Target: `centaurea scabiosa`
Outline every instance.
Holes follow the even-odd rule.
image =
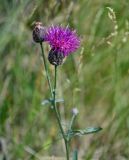
[[[70,28],[69,27],[55,26],[53,26],[53,25],[49,27],[46,32],[45,40],[50,44],[51,48],[57,51],[58,52],[60,52],[64,54],[64,56],[68,56],[70,53],[74,52],[79,48],[80,44],[80,40],[78,36],[77,35],[76,30],[70,30]]]
[[[56,87],[57,71],[57,67],[63,63],[63,59],[69,55],[70,54],[74,52],[79,48],[80,44],[80,40],[78,36],[77,35],[75,30],[73,31],[69,29],[71,28],[59,26],[55,26],[51,25],[53,26],[48,27],[46,31],[45,40],[46,41],[48,42],[51,48],[48,55],[48,59],[51,64],[55,66],[55,79],[54,83],[53,98],[53,107],[55,111],[58,123],[64,140],[66,149],[66,154],[67,160],[69,160],[69,140],[65,133],[61,123],[61,118],[60,120],[59,112],[56,105],[55,100],[56,102]]]
[[[69,27],[55,26],[51,25],[46,31],[45,41],[47,41],[51,47],[51,49],[49,53],[48,59],[51,64],[56,65],[61,65],[63,61],[64,57],[65,57],[74,52],[79,48],[80,44],[80,39],[77,35],[77,34],[75,30],[70,30],[70,28]]]
[[[56,98],[57,77],[57,67],[62,64],[65,57],[74,52],[80,47],[80,39],[75,30],[72,30],[68,27],[63,27],[58,25],[56,26],[51,26],[47,28],[46,27],[44,31],[44,27],[39,23],[38,22],[33,31],[33,38],[35,42],[40,43],[42,55],[48,83],[49,84],[50,92],[51,97],[47,100],[41,104],[51,103],[53,111],[55,112],[55,115],[63,138],[66,150],[66,156],[67,160],[69,160],[69,143],[72,138],[76,136],[80,136],[91,133],[97,132],[101,130],[101,128],[99,127],[91,127],[81,130],[80,129],[76,130],[73,129],[73,124],[79,112],[78,112],[77,108],[74,108],[72,111],[72,117],[69,125],[66,131],[64,129],[61,122],[61,117],[59,113],[59,111],[56,104],[58,102],[56,101],[61,102],[60,100]],[[50,46],[50,50],[48,54],[48,59],[51,64],[54,65],[55,70],[54,75],[54,85],[52,85],[52,80],[51,82],[50,76],[48,70],[46,59],[44,52],[43,46],[42,44],[43,42],[47,42]],[[75,149],[74,160],[77,160],[77,152]]]

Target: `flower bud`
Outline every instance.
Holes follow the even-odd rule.
[[[48,58],[49,62],[53,65],[57,65],[57,66],[62,64],[65,56],[64,55],[64,54],[56,50],[51,49],[49,53]]]
[[[77,108],[73,108],[72,110],[72,114],[75,115],[77,115],[79,112]]]
[[[45,28],[43,27],[41,22],[37,22],[36,21],[35,26],[33,30],[33,39],[36,43],[40,43],[44,41],[45,39]]]

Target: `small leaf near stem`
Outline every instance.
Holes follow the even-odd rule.
[[[71,132],[69,134],[70,138],[71,138],[75,136],[82,136],[88,134],[92,134],[100,131],[103,129],[100,127],[89,127],[85,129],[71,130]]]
[[[44,99],[41,103],[42,105],[51,104],[52,104],[53,100],[52,98],[48,99]],[[64,99],[62,98],[58,98],[60,99],[55,99],[55,102],[58,103],[63,103],[64,101]]]

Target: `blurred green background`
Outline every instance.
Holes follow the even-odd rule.
[[[104,129],[97,134],[85,136],[81,138],[77,138],[72,141],[71,152],[76,145],[78,149],[80,157],[85,160],[129,160],[129,1],[127,0],[47,0],[1,0],[0,3],[0,156],[4,156],[10,160],[14,160],[45,159],[45,156],[52,156],[63,157],[65,154],[61,139],[57,141],[59,134],[57,123],[55,118],[49,106],[42,106],[41,101],[49,97],[48,87],[44,73],[39,44],[35,44],[32,39],[32,32],[34,21],[41,21],[46,26],[53,24],[61,24],[64,26],[68,25],[72,28],[76,29],[81,38],[81,47],[76,53],[69,56],[64,64],[59,68],[58,79],[58,92],[57,97],[64,98],[65,103],[59,105],[60,111],[63,118],[63,122],[67,124],[71,117],[71,108],[76,107],[80,110],[75,128],[83,128],[91,126],[100,126]],[[48,51],[48,45],[45,44],[45,52],[47,57]],[[53,66],[50,66],[50,70],[53,78]]]

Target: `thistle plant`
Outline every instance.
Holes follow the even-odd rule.
[[[62,119],[60,115],[59,110],[57,107],[57,102],[62,102],[62,99],[58,99],[56,98],[57,92],[56,94],[57,82],[57,75],[58,67],[63,64],[64,61],[70,54],[75,52],[80,46],[80,39],[75,30],[72,30],[68,27],[63,27],[58,25],[56,26],[44,27],[41,22],[36,22],[35,26],[33,30],[33,39],[35,42],[40,44],[43,61],[45,70],[50,92],[50,97],[42,102],[43,105],[50,103],[51,109],[55,114],[62,137],[64,141],[66,152],[66,160],[69,160],[70,158],[69,154],[70,144],[71,139],[75,137],[76,136],[81,136],[87,134],[94,133],[99,131],[103,128],[99,127],[91,127],[84,129],[73,129],[73,125],[79,112],[77,108],[73,108],[72,111],[72,116],[69,124],[66,130],[63,127],[62,122],[61,124]],[[54,84],[52,84],[48,68],[48,61],[54,68]],[[43,44],[44,42],[48,43],[50,46],[50,50],[47,56],[49,58],[47,59],[46,60],[46,55],[44,52]],[[77,151],[76,149],[73,155],[73,160],[77,160]]]

